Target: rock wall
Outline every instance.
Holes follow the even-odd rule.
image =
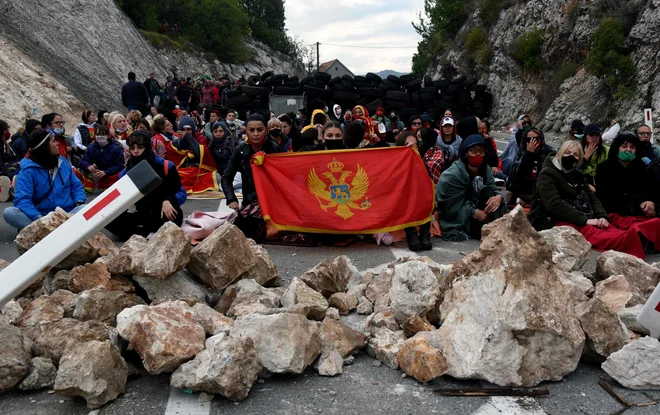
[[[470,30],[480,24],[479,11],[475,11],[457,37],[452,48],[440,63],[433,66],[429,73],[435,79],[440,78],[450,67],[460,74],[472,76],[479,79],[479,83],[487,84],[494,97],[491,119],[496,127],[509,125],[523,112],[531,114],[536,123],[548,132],[567,133],[572,119],[580,118],[587,122],[597,122],[607,128],[613,118],[618,120],[626,127],[631,127],[643,122],[643,109],[648,98],[654,107],[660,107],[660,91],[654,87],[660,80],[657,64],[660,52],[660,0],[632,0],[626,3],[626,7],[636,4],[640,9],[639,15],[626,40],[626,47],[631,50],[631,57],[637,69],[635,79],[636,91],[632,99],[613,101],[601,80],[587,73],[580,65],[575,74],[559,85],[555,85],[555,76],[563,65],[577,61],[583,65],[591,46],[592,38],[601,18],[594,11],[599,2],[590,0],[528,0],[502,10],[497,21],[488,31],[492,49],[492,56],[487,66],[474,65],[466,68],[467,52],[463,42]],[[540,28],[545,30],[542,57],[547,65],[543,71],[533,74],[524,73],[521,65],[509,56],[509,48],[512,42],[522,34]]]
[[[272,70],[278,73],[299,74],[303,66],[255,41],[248,41],[248,49],[252,55],[246,64],[228,65],[215,61],[211,62],[201,53],[192,54],[170,49],[156,49],[144,38],[126,15],[110,0],[5,0],[0,3],[0,91],[0,118],[7,120],[14,129],[32,112],[35,104],[41,114],[53,111],[62,112],[69,124],[77,125],[82,108],[118,110],[126,110],[121,104],[120,92],[129,71],[136,72],[138,80],[144,80],[152,71],[160,81],[175,71],[181,76],[226,75],[233,77],[261,73]]]

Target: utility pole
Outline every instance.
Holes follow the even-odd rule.
[[[318,72],[320,68],[319,53],[319,49],[320,43],[318,42],[316,44],[316,48],[317,66],[317,70]]]

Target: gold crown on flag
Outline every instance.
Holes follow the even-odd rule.
[[[344,168],[344,164],[335,160],[333,157],[333,161],[327,165],[328,169],[332,172],[334,173],[338,173],[342,172]]]

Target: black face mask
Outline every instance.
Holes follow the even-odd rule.
[[[331,150],[335,150],[342,149],[344,148],[343,141],[344,140],[338,139],[332,139],[330,140],[326,139],[325,141],[325,145],[326,149]]]
[[[561,162],[562,168],[566,171],[570,171],[574,170],[577,166],[578,162],[578,159],[571,155],[567,155],[569,156],[564,156],[561,158]]]
[[[270,134],[274,137],[280,137],[282,132],[282,130],[280,129],[272,129],[271,131],[270,129]]]

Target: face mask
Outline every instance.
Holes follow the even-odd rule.
[[[584,137],[584,134],[574,134],[574,137],[580,140]]]
[[[415,127],[411,127],[411,131],[416,134],[419,129],[419,127],[413,126]]]
[[[333,150],[342,149],[343,147],[343,140],[339,139],[332,139],[330,140],[326,139],[325,142],[325,147],[329,150]]]
[[[578,162],[578,159],[571,155],[567,156],[563,156],[561,160],[561,164],[563,169],[567,172],[573,171],[577,166]]]
[[[126,132],[126,129],[119,129],[117,128],[115,129],[116,133],[120,134],[124,134],[122,133]]]
[[[4,134],[5,141],[6,140],[8,140],[11,136],[10,132],[9,131],[5,131]]]
[[[99,146],[104,147],[108,144],[108,137],[106,136],[96,136],[94,140]]]
[[[65,130],[63,129],[65,128],[56,128],[53,130],[55,134],[59,136],[63,135]]]
[[[480,167],[483,163],[485,158],[486,157],[482,155],[478,155],[476,156],[468,156],[468,164],[473,167]]]
[[[344,117],[344,119],[348,122],[350,122],[352,118],[352,117],[347,115],[347,116]]]
[[[271,131],[270,129],[270,134],[275,137],[280,137],[282,132],[281,129],[272,129]]]
[[[618,157],[622,162],[627,163],[631,162],[636,159],[636,154],[633,153],[629,151],[623,151],[625,152],[620,152],[618,153]]]
[[[376,115],[379,117],[383,117],[384,115],[384,113],[380,111],[379,111],[375,113],[377,114]]]
[[[226,123],[231,126],[232,125],[234,124],[234,121],[230,120],[226,120]]]
[[[300,114],[296,114],[296,119],[300,119],[301,118]]]

